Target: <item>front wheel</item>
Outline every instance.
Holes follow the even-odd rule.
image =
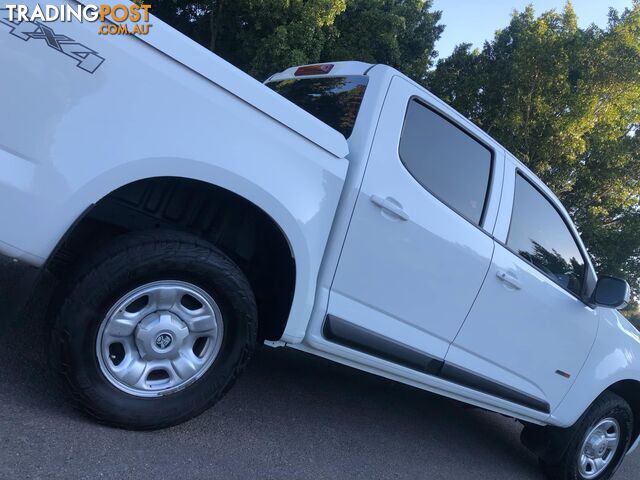
[[[188,234],[158,231],[130,234],[119,238],[80,268],[56,319],[53,329],[51,357],[52,365],[61,375],[65,389],[74,405],[102,422],[123,428],[144,429],[162,428],[182,422],[198,414],[216,402],[230,387],[247,362],[256,344],[257,316],[254,297],[248,282],[239,268],[214,246]]]
[[[551,480],[606,480],[611,478],[620,465],[629,446],[633,429],[633,414],[627,402],[619,396],[611,392],[604,392],[583,416],[575,427],[575,432],[565,453],[558,463],[551,465],[541,461],[541,466]]]

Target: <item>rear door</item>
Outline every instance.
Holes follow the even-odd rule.
[[[442,375],[456,382],[544,413],[549,413],[562,399],[578,374],[594,342],[597,330],[597,313],[581,300],[588,264],[584,251],[572,229],[567,215],[532,177],[508,163],[506,167],[504,194],[496,232],[496,248],[488,275],[476,302],[447,355]]]
[[[364,177],[330,294],[329,312],[323,334],[331,340],[416,369],[434,373],[438,371],[447,350],[467,315],[489,268],[494,246],[490,233],[494,224],[501,187],[503,160],[491,147],[463,128],[420,89],[397,76],[392,82],[382,112]]]

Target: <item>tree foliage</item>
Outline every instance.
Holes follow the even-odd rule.
[[[180,0],[160,0],[152,4],[154,14],[188,36],[250,74],[261,79],[288,66],[307,63],[319,59],[328,36],[334,34],[332,26],[337,16],[346,10],[345,0],[202,0],[198,1]]]
[[[375,63],[385,63],[396,67],[419,80],[424,78],[435,57],[434,45],[444,27],[437,24],[441,13],[431,11],[431,0],[199,0],[159,0],[152,3],[154,14],[185,34],[258,79],[262,79],[289,66],[333,60],[359,60]]]
[[[414,0],[349,0],[344,14],[337,16],[335,24],[335,34],[329,38],[321,57],[321,61],[338,60],[359,60],[370,63],[381,63],[392,66],[418,81],[423,81],[426,77],[428,69],[432,64],[436,55],[434,44],[445,28],[438,24],[440,12],[431,12],[432,1]]]
[[[469,44],[459,45],[450,57],[440,60],[428,80],[431,90],[487,131],[540,176],[561,198],[576,222],[600,272],[625,276],[640,292],[640,103],[640,3],[636,0],[632,7],[621,13],[611,10],[608,24],[604,29],[593,25],[585,29],[578,28],[575,13],[569,2],[562,12],[550,11],[537,16],[531,6],[519,13],[515,11],[509,24],[480,50],[471,51]]]

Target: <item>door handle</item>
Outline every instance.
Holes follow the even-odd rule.
[[[409,220],[409,215],[405,212],[400,204],[396,201],[390,197],[384,198],[374,194],[370,197],[370,201],[382,209],[391,213],[395,216],[404,221]]]
[[[496,271],[496,275],[500,280],[514,288],[518,290],[522,289],[522,285],[518,279],[513,275],[501,270]]]

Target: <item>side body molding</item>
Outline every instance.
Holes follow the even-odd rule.
[[[329,314],[324,321],[323,335],[329,340],[344,346],[393,362],[411,369],[432,375],[462,386],[481,392],[545,413],[550,413],[550,405],[545,401],[531,396],[514,388],[496,382],[430,356],[340,318]]]

